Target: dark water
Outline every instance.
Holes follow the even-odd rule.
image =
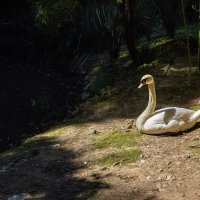
[[[32,135],[39,133],[47,128],[54,123],[63,119],[71,117],[78,102],[83,89],[83,75],[77,71],[70,70],[67,68],[57,69],[40,66],[35,66],[27,65],[22,67],[21,65],[2,65],[0,68],[0,114],[1,112],[0,121],[0,152],[19,145],[23,138]]]

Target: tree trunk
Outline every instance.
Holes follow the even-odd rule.
[[[125,26],[127,42],[129,53],[133,61],[136,66],[139,64],[139,56],[138,52],[136,48],[135,41],[135,32],[134,15],[134,0],[123,0],[124,10],[124,14]]]
[[[198,68],[200,72],[200,28],[199,26],[198,36]],[[199,11],[198,9],[199,15],[199,24],[200,26],[200,0],[199,3]]]
[[[184,3],[183,0],[181,0],[181,4],[182,8],[183,18],[185,29],[186,40],[187,44],[188,56],[188,62],[189,66],[188,71],[188,86],[191,86],[191,75],[192,69],[191,54],[190,50],[189,37],[187,25],[186,18]]]

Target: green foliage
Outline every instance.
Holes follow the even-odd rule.
[[[85,47],[87,47],[97,51],[101,50],[105,48],[110,50],[112,55],[112,52],[116,50],[119,51],[119,47],[123,31],[124,31],[121,19],[122,19],[122,15],[119,11],[118,5],[113,1],[109,1],[111,2],[101,3],[91,3],[82,8],[80,15],[79,22],[80,32],[82,44]]]
[[[161,38],[156,40],[155,40],[149,44],[149,48],[154,48],[158,47],[165,46],[170,43],[174,41],[173,39],[167,38]]]
[[[34,135],[30,133],[26,133],[22,135],[21,143],[25,144],[29,141],[27,140],[33,136]]]
[[[46,27],[48,30],[49,31],[53,32],[62,27],[62,23],[69,23],[73,22],[78,6],[78,0],[65,0],[51,1],[43,0],[45,1],[37,0],[33,1],[33,2],[35,14],[35,20],[38,27],[43,28],[41,27]]]
[[[19,155],[21,151],[20,152],[19,148],[15,148],[13,149],[12,149],[5,151],[2,153],[0,153],[0,159],[12,157]]]
[[[112,76],[111,78],[109,74],[101,73],[103,74],[101,74],[97,76],[90,82],[86,91],[86,93],[90,96],[98,95],[102,94],[102,92],[110,88],[112,84]]]
[[[180,14],[180,1],[178,0],[167,0],[169,1],[161,0],[154,0],[156,6],[157,6],[161,20],[162,20],[162,24],[167,34],[170,38],[173,38],[175,34],[175,32],[177,25],[178,14]]]

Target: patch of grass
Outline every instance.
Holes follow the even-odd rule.
[[[32,135],[34,134],[28,133],[24,134],[23,135],[21,141],[22,144],[28,143],[29,139],[34,136]]]
[[[24,149],[24,145],[22,145],[22,146],[7,150],[1,153],[0,154],[0,160],[4,158],[7,158],[16,157],[22,154],[22,153]]]
[[[0,154],[0,159],[7,157],[11,157],[15,156],[19,154],[19,150],[16,148],[14,149],[8,150]]]
[[[139,66],[138,66],[137,70],[138,72],[142,72],[151,68],[155,67],[156,66],[152,63],[148,63],[148,64],[145,63],[143,64]]]
[[[141,134],[136,132],[125,133],[119,132],[113,132],[101,138],[96,139],[94,143],[95,148],[100,149],[104,149],[110,147],[118,148],[127,147],[135,147],[138,143],[139,139],[141,136]]]
[[[51,137],[57,137],[63,134],[67,131],[68,127],[63,127],[61,128],[55,129],[55,130],[50,132]]]
[[[132,64],[132,60],[129,54],[128,50],[124,50],[120,52],[119,57],[120,66],[124,68],[129,68]]]
[[[120,51],[119,55],[119,59],[128,58],[129,58],[129,54],[128,50],[122,50],[124,51]]]
[[[200,145],[196,145],[198,146],[194,146],[190,149],[193,154],[197,156],[200,156]]]
[[[200,105],[195,105],[197,106],[191,106],[190,109],[195,111],[200,110]]]
[[[161,46],[163,46],[173,41],[173,39],[166,38],[163,38],[155,40],[149,44],[149,48],[155,48]]]
[[[96,109],[99,110],[105,110],[111,107],[110,102],[104,101],[100,101],[102,102],[97,102],[97,104],[95,106]]]
[[[108,166],[112,166],[116,164],[116,165],[118,164],[122,164],[135,163],[138,159],[141,154],[141,151],[139,150],[128,150],[121,152],[117,153],[113,153],[99,160],[98,161],[99,164]]]

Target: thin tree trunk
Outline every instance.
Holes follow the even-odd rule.
[[[126,32],[127,42],[129,53],[133,61],[136,66],[139,64],[139,57],[138,52],[136,48],[135,39],[135,32],[134,15],[134,9],[133,11],[134,5],[134,0],[123,0],[124,8],[124,10],[125,26]]]
[[[188,55],[189,66],[188,73],[188,84],[190,87],[191,83],[191,67],[192,69],[191,55],[189,41],[188,31],[187,27],[186,18],[184,4],[183,0],[181,0],[182,9],[183,15],[184,24],[185,28],[185,32],[187,45]]]
[[[200,27],[199,27],[198,38],[198,68],[200,72]],[[199,17],[199,26],[200,26],[200,0],[199,3],[199,11],[198,9]]]

